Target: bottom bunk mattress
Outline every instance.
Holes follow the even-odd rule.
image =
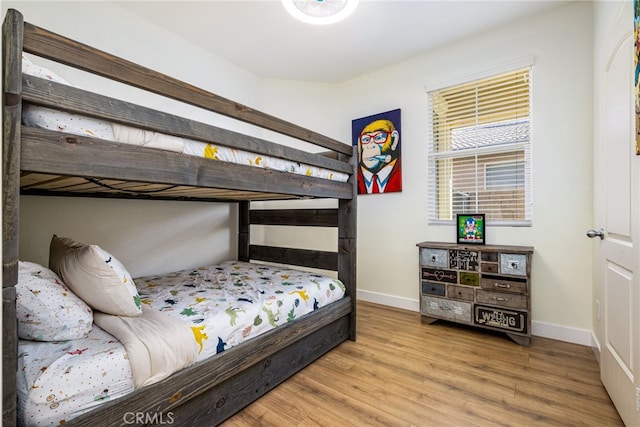
[[[158,275],[136,278],[135,282],[143,307],[165,313],[188,324],[197,343],[198,352],[196,362],[201,361],[280,325],[291,321],[340,299],[345,295],[344,285],[337,279],[313,273],[261,264],[230,261],[222,264]],[[18,403],[18,420],[20,425],[58,425],[93,409],[102,402],[122,397],[135,389],[128,353],[124,345],[94,323],[89,336],[76,340],[53,342],[19,340]]]

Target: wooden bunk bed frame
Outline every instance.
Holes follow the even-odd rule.
[[[346,298],[177,373],[158,383],[142,388],[71,420],[66,424],[88,426],[125,425],[125,413],[145,414],[144,418],[151,423],[161,421],[160,414],[170,415],[174,425],[217,425],[343,341],[355,339],[356,255],[356,177],[354,173],[356,154],[351,146],[234,102],[149,69],[25,22],[20,12],[12,9],[7,12],[3,26],[3,314],[3,426],[16,425],[17,324],[15,307],[18,264],[18,242],[20,194],[153,199],[219,201],[238,204],[238,259],[263,261],[333,270],[347,287]],[[220,144],[347,173],[351,177],[344,183],[192,157],[172,152],[86,138],[22,126],[21,113],[23,103],[41,105],[181,137]],[[23,51],[32,54],[314,144],[323,150],[323,154],[313,154],[89,92],[22,74],[21,59]],[[250,243],[250,224],[338,227],[338,244],[335,252],[260,246]],[[310,198],[338,199],[337,209],[251,210],[250,201]]]

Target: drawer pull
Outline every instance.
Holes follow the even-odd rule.
[[[509,289],[511,286],[510,284],[500,283],[496,283],[495,282],[494,287],[501,288]]]
[[[514,262],[511,263],[511,268],[516,269],[518,269],[519,265],[518,263]]]
[[[497,301],[502,301],[500,302],[507,301],[507,299],[503,297],[494,297],[493,299]]]

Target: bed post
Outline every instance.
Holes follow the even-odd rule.
[[[338,277],[345,285],[347,289],[347,293],[351,298],[352,310],[350,316],[350,321],[349,340],[356,340],[356,311],[357,289],[356,283],[357,245],[357,174],[355,173],[357,160],[358,156],[357,151],[357,147],[354,147],[350,162],[354,167],[354,172],[348,180],[352,185],[353,190],[351,199],[340,199],[339,204],[338,225],[339,229],[338,242]],[[344,156],[340,155],[341,161]]]
[[[238,204],[238,240],[237,259],[240,261],[249,262],[250,230],[250,201],[240,201]]]
[[[17,401],[16,385],[17,363],[17,321],[15,308],[16,298],[15,286],[17,282],[18,270],[19,190],[20,167],[21,94],[22,88],[21,60],[23,41],[23,15],[12,9],[8,9],[3,26],[3,41],[2,70],[4,91],[3,96],[3,154],[2,158],[3,178],[2,210],[3,214],[3,277],[2,281],[3,297],[3,369],[2,373],[3,403],[2,426],[15,426]]]

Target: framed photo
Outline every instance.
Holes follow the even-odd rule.
[[[456,233],[457,243],[462,244],[486,244],[485,225],[485,214],[475,213],[477,214],[456,214]]]

